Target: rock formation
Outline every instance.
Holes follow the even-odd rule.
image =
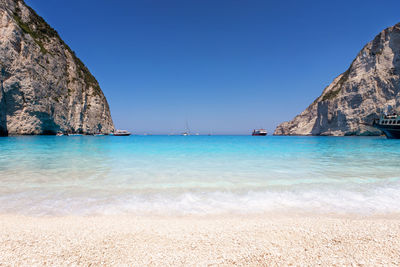
[[[97,81],[82,62],[60,37],[57,32],[46,23],[35,11],[25,4],[23,0],[0,0],[0,62],[2,86],[0,93],[0,135],[45,134],[54,134],[59,131],[65,132],[90,134],[95,133],[111,133],[114,129],[108,104],[101,90]]]
[[[372,123],[373,119],[378,118],[380,113],[391,107],[400,112],[400,23],[384,30],[362,49],[347,70],[336,78],[310,106],[291,121],[280,124],[275,130],[274,135],[332,135],[336,136],[351,135],[381,135],[380,131],[366,125]]]

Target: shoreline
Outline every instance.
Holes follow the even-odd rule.
[[[36,217],[8,214],[0,214],[0,265],[116,265],[120,264],[157,266],[158,265],[243,265],[254,266],[277,265],[352,265],[400,265],[400,214],[363,216],[319,215],[262,214],[258,215],[165,216],[108,215],[90,216]]]

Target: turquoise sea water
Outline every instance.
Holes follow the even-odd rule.
[[[199,214],[285,212],[295,211],[349,214],[375,214],[400,212],[400,140],[388,140],[383,138],[351,137],[271,137],[233,136],[156,136],[105,137],[82,136],[78,137],[33,136],[0,138],[0,213],[11,213],[33,215],[147,214]]]

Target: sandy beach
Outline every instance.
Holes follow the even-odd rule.
[[[358,266],[400,265],[400,220],[399,216],[387,217],[336,217],[251,215],[169,217],[102,216],[78,217],[30,217],[10,215],[0,215],[0,265],[117,265],[126,264],[138,266],[143,265],[155,266],[166,265],[178,266],[207,265],[271,266],[276,265],[352,265]]]

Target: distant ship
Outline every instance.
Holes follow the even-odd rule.
[[[388,139],[400,139],[400,115],[399,115],[395,113],[391,113],[390,115],[384,114],[381,115],[379,119],[375,119],[372,125],[374,127],[382,131]]]
[[[128,131],[124,130],[117,130],[112,134],[115,136],[128,136],[132,134]]]
[[[191,135],[188,123],[186,120],[186,131],[182,133],[182,136],[186,136]]]
[[[267,135],[267,131],[264,129],[254,129],[252,133],[252,136],[265,136]]]

